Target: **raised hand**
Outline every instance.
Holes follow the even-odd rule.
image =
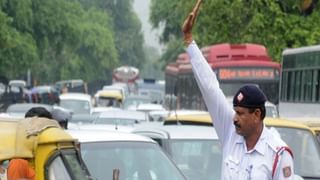
[[[192,35],[192,31],[193,25],[198,14],[199,8],[202,2],[202,0],[197,0],[197,2],[194,7],[191,13],[189,13],[189,14],[185,20],[183,24],[182,29],[184,37],[184,41],[185,45],[189,45],[192,41],[193,40]]]

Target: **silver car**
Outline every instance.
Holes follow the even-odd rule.
[[[187,178],[189,180],[220,180],[221,174],[221,168],[222,154],[220,144],[215,129],[211,126],[183,125],[163,125],[156,127],[141,127],[133,130],[133,134],[134,133],[146,136],[151,138],[158,142],[161,146],[172,158],[182,172]]]

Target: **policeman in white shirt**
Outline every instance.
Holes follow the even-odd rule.
[[[266,97],[262,91],[255,85],[246,85],[239,89],[235,95],[233,101],[233,107],[230,106],[219,86],[216,76],[202,54],[192,37],[192,28],[202,0],[198,0],[193,10],[186,19],[183,25],[184,41],[187,47],[187,51],[190,57],[195,78],[203,96],[209,112],[214,122],[214,126],[216,130],[223,149],[222,174],[221,180],[248,180],[271,180],[294,179],[293,158],[292,153],[285,143],[280,137],[275,135],[265,126],[263,122],[266,112],[265,107]]]

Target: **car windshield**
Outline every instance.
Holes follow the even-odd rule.
[[[66,109],[72,110],[71,111],[75,114],[89,114],[90,112],[90,105],[88,101],[78,100],[60,100],[60,106]]]
[[[277,111],[276,107],[272,106],[266,106],[268,105],[265,106],[266,110],[266,117],[270,117],[277,118],[279,116]]]
[[[99,97],[97,101],[97,106],[100,107],[120,107],[121,105],[120,101],[114,98],[110,97]]]
[[[294,155],[294,168],[295,174],[297,174],[303,177],[313,177],[320,178],[320,155],[319,146],[316,141],[316,140],[310,131],[303,130],[301,129],[276,127],[276,128],[279,133],[281,137],[288,145],[293,151]]]
[[[221,174],[221,167],[222,157],[221,148],[218,140],[190,140],[185,139],[181,140],[171,140],[172,156],[173,160],[177,165],[182,172],[187,178],[189,180],[209,180],[207,179],[216,180],[220,180]]]
[[[81,153],[86,164],[93,178],[99,180],[112,179],[113,170],[118,169],[120,170],[120,179],[133,180],[184,180],[183,176],[165,154],[163,153],[158,145],[149,143],[129,142],[98,142],[94,143],[83,143],[81,146]]]
[[[49,161],[46,168],[48,171],[48,179],[51,180],[60,179],[69,180],[73,179],[70,177],[74,177],[74,179],[81,180],[88,180],[89,178],[87,171],[81,163],[78,154],[73,150],[62,150],[55,158]]]
[[[151,99],[147,98],[131,98],[129,97],[125,99],[124,102],[124,109],[127,109],[132,106],[132,107],[136,107],[134,108],[138,107],[139,104],[142,104],[151,103]]]

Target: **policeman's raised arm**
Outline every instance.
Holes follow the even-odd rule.
[[[219,87],[219,83],[216,76],[211,67],[206,60],[203,55],[201,51],[193,39],[192,34],[192,29],[199,11],[202,0],[197,0],[197,1],[193,9],[186,18],[184,22],[182,27],[183,35],[184,42],[187,47],[187,51],[190,58],[190,62],[192,66],[193,73],[206,105],[211,116],[214,122],[214,126],[218,134],[220,141],[224,142],[225,138],[230,131],[233,126],[232,117],[233,119],[234,112],[232,108],[226,100],[224,95],[222,91]]]
[[[184,37],[184,42],[186,46],[190,44],[192,41],[193,40],[192,35],[192,29],[195,22],[195,20],[198,14],[200,6],[202,2],[202,0],[198,0],[192,11],[189,14],[185,20],[183,24],[182,29]]]

